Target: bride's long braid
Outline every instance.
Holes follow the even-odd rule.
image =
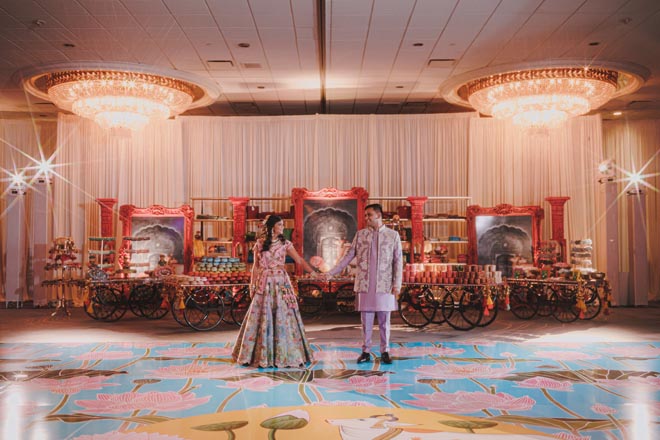
[[[274,215],[269,215],[265,221],[264,230],[265,228],[264,235],[265,235],[264,240],[261,251],[262,252],[268,251],[273,242],[272,239],[272,233],[274,225],[281,221],[281,217]],[[284,235],[280,234],[277,238],[280,242],[284,243],[285,241]]]

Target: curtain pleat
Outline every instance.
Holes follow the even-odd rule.
[[[649,275],[649,300],[660,300],[660,239],[660,196],[658,190],[660,186],[660,121],[652,120],[624,121],[605,121],[603,125],[603,145],[605,159],[613,159],[619,176],[635,172],[642,174],[647,185],[639,186],[645,192],[647,248]],[[620,270],[625,273],[630,271],[628,235],[629,225],[628,212],[631,196],[624,195],[628,181],[621,181],[617,183],[619,195],[618,204],[619,243],[620,249]]]

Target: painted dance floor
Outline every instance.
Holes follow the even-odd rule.
[[[481,340],[440,343],[426,342],[395,343],[391,351],[393,365],[382,365],[376,357],[372,362],[358,365],[359,343],[314,344],[315,361],[305,369],[252,369],[231,364],[231,343],[198,342],[74,343],[0,343],[2,439],[124,439],[157,440],[202,439],[498,439],[506,440],[551,438],[567,440],[625,439],[648,440],[660,438],[660,342],[490,342],[484,333]]]

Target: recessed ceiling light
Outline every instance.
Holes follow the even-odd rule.
[[[65,43],[64,42],[63,47],[72,48],[76,47],[76,45],[72,43]]]
[[[597,46],[601,43],[599,42],[591,42],[590,41],[589,46]]]
[[[265,86],[259,85],[261,86],[257,86],[258,89],[265,89]]]
[[[425,44],[421,43],[417,42],[419,43],[413,43],[413,46],[416,47],[421,47]]]
[[[33,19],[33,24],[38,27],[40,27],[46,24],[46,21],[42,19],[35,19],[34,21]]]
[[[618,116],[622,115],[622,111],[614,111],[612,114],[612,115],[617,116]]]
[[[242,48],[249,48],[250,46],[250,44],[248,43],[238,43],[238,46]]]

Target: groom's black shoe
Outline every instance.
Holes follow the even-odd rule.
[[[358,364],[371,361],[371,356],[370,354],[366,352],[362,352],[357,361]]]
[[[381,356],[381,362],[384,364],[391,364],[392,362],[392,360],[388,352],[383,352]]]

